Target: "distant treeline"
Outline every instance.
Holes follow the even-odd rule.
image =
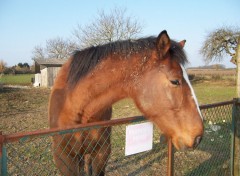
[[[194,67],[189,67],[189,69],[226,69],[225,65],[221,64],[212,64],[214,65],[209,65]]]
[[[27,63],[17,63],[19,64],[11,67],[7,67],[7,66],[0,63],[0,74],[33,74],[34,72],[33,66],[29,66],[29,64]]]
[[[187,71],[190,78],[192,79],[196,77],[208,77],[213,78],[218,77],[220,78],[226,76],[235,77],[236,75],[236,69],[234,68],[226,68],[225,65],[219,64],[213,64],[215,65],[210,65],[195,67],[188,68]]]
[[[187,69],[188,74],[190,79],[192,80],[196,78],[200,78],[213,79],[217,79],[219,80],[224,78],[228,78],[235,79],[236,75],[236,69],[222,69],[210,68],[212,69],[206,68],[193,68],[191,69]]]

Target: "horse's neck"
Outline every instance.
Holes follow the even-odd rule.
[[[123,60],[125,59],[115,61],[110,67],[110,63],[106,63],[109,61],[113,62],[114,61],[108,60],[90,73],[84,78],[80,81],[74,90],[70,94],[70,100],[72,107],[76,113],[83,114],[83,116],[91,117],[100,110],[101,110],[110,106],[115,102],[123,98],[129,97],[133,94],[144,71],[143,68],[146,68],[142,65],[144,65],[139,58],[136,57],[136,59],[128,60]],[[151,64],[149,63],[147,68],[145,69],[149,69]]]
[[[86,76],[83,80],[81,80],[74,90],[69,94],[69,98],[70,102],[73,106],[72,107],[77,113],[81,114],[85,117],[91,117],[100,110],[105,109],[103,108],[109,107],[115,102],[121,99],[126,97],[128,95],[127,90],[130,84],[126,84],[126,81],[124,81],[126,75],[120,75],[120,70],[113,68],[111,70],[103,71],[99,72],[95,71]]]

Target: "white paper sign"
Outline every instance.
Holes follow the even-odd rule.
[[[128,125],[126,128],[126,137],[125,150],[125,154],[126,156],[142,152],[147,151],[152,149],[153,139],[153,124],[150,122],[145,122],[147,123],[143,123],[134,125]]]

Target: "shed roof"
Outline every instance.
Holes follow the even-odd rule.
[[[49,66],[61,66],[68,60],[64,59],[60,59],[54,58],[52,59],[34,59],[35,62],[40,65]]]

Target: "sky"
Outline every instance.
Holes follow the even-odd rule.
[[[108,12],[115,7],[126,8],[128,14],[136,18],[139,22],[143,24],[143,30],[140,36],[145,37],[154,35],[155,37],[163,30],[167,30],[170,38],[179,41],[186,39],[187,41],[185,48],[186,53],[190,62],[189,67],[204,66],[203,57],[199,52],[208,33],[223,26],[229,26],[240,27],[240,0],[203,0],[199,1],[187,0],[115,0],[94,0],[90,1],[70,0],[0,0],[0,59],[7,63],[7,66],[17,65],[19,62],[33,64],[32,56],[32,52],[35,46],[45,46],[47,40],[59,37],[65,39],[73,39],[73,30],[79,25],[85,25],[94,20],[99,10],[103,10]],[[236,67],[229,62],[230,58],[226,57],[221,64],[229,68]]]

